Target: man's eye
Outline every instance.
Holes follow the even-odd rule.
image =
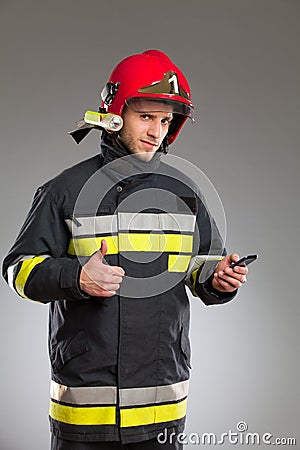
[[[151,117],[147,114],[141,114],[141,116],[140,117],[145,120],[147,120]]]
[[[173,119],[165,118],[167,119],[162,119],[162,124],[166,125],[170,125],[170,124],[172,120]]]

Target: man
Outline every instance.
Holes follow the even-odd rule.
[[[183,446],[175,438],[184,429],[190,365],[189,328],[189,303],[185,285],[207,305],[225,303],[234,297],[238,288],[246,281],[247,267],[230,268],[231,263],[238,260],[238,254],[226,255],[220,235],[197,186],[179,171],[162,162],[160,157],[174,141],[193,110],[189,86],[184,75],[164,53],[154,49],[129,57],[119,63],[102,93],[101,114],[113,114],[123,118],[124,124],[118,132],[102,132],[101,154],[80,163],[64,172],[38,189],[32,207],[16,241],[4,262],[4,276],[14,290],[22,297],[50,304],[49,348],[52,371],[50,417],[53,449],[114,449],[118,448],[141,449],[179,449]],[[84,123],[73,135],[78,142],[92,127]],[[161,432],[170,437],[165,444],[159,443],[157,439]]]

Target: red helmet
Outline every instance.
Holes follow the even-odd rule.
[[[140,98],[144,98],[161,103],[166,103],[171,104],[173,108],[174,118],[170,126],[168,134],[168,143],[173,143],[188,117],[192,117],[193,107],[191,100],[190,88],[185,77],[178,67],[171,61],[167,55],[158,50],[148,50],[142,53],[130,56],[121,61],[113,71],[106,85],[101,94],[102,99],[101,110],[121,116],[125,105],[130,105],[130,101]]]

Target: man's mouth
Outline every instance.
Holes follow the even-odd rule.
[[[149,148],[147,149],[153,150],[155,146],[156,148],[158,145],[158,143],[156,142],[154,142],[146,140],[141,140],[141,141],[145,147]]]

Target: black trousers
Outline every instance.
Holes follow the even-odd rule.
[[[117,442],[79,442],[63,440],[60,439],[55,436],[51,435],[51,450],[182,450],[183,446],[177,442],[177,439],[172,440],[172,443],[168,442],[164,444],[159,443],[156,438],[149,440],[136,443],[124,444]]]

